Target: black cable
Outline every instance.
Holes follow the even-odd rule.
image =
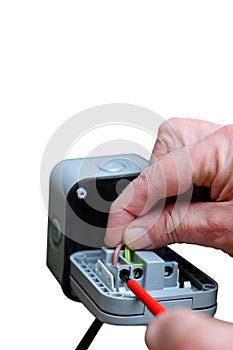
[[[103,324],[104,323],[96,318],[89,328],[84,336],[77,347],[76,350],[87,350],[97,334]]]

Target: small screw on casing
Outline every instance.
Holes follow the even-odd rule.
[[[79,199],[83,199],[86,198],[87,194],[87,191],[83,188],[78,188],[76,192]]]

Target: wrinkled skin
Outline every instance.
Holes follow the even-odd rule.
[[[110,212],[105,240],[107,245],[114,246],[123,241],[132,249],[153,249],[173,243],[191,243],[220,249],[233,257],[233,125],[223,126],[199,120],[174,118],[169,120],[161,125],[156,143],[153,150],[149,166],[128,186],[112,205]],[[198,315],[191,314],[187,311],[173,311],[154,320],[148,327],[146,335],[146,342],[150,350],[166,350],[196,350],[233,349],[233,325]],[[210,187],[211,202],[179,202],[161,207],[155,206],[161,199],[190,192],[193,185]],[[198,339],[194,335],[195,328],[195,334],[199,334]],[[181,330],[185,328],[185,333]]]

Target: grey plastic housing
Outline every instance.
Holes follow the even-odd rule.
[[[96,187],[100,183],[104,186],[108,197],[111,190],[119,184],[125,186],[125,180],[131,181],[148,165],[147,161],[139,156],[131,154],[111,156],[64,160],[55,166],[50,177],[49,210],[47,252],[47,265],[60,284],[64,292],[69,298],[81,301],[98,319],[111,324],[128,325],[145,324],[153,317],[145,306],[129,291],[125,287],[118,275],[122,267],[112,265],[112,249],[101,248],[104,244],[105,226],[93,224],[91,206],[96,207],[97,211],[105,209],[104,220],[101,213],[96,216],[97,222],[105,220],[112,197],[108,203],[99,196]],[[168,310],[178,306],[184,306],[213,316],[216,310],[217,283],[167,247],[160,250],[156,255],[152,252],[138,251],[133,253],[132,260],[144,273],[137,280],[150,294],[161,302]],[[128,268],[132,279],[136,267],[132,264]],[[104,275],[98,272],[98,264],[107,271]],[[118,259],[124,261],[123,251]],[[84,206],[89,201],[90,206]],[[164,270],[168,275],[164,277]],[[86,214],[83,220],[82,214]]]
[[[184,307],[213,316],[216,311],[217,283],[170,249],[166,247],[161,250],[160,256],[152,251],[137,251],[133,253],[132,261],[129,266],[125,266],[125,262],[121,251],[118,265],[112,265],[111,258],[114,250],[104,248],[101,250],[88,250],[75,253],[70,257],[71,265],[70,283],[74,292],[88,309],[100,320],[106,323],[122,325],[138,325],[147,324],[153,317],[143,303],[137,299],[121,280],[119,276],[122,269],[128,269],[130,274],[130,278],[134,278],[132,271],[135,269],[134,263],[142,265],[143,274],[137,281],[156,299],[168,310],[178,307]],[[166,266],[171,267],[172,272],[166,276]],[[99,265],[102,269],[101,273],[98,271]]]
[[[47,257],[47,264],[51,271],[62,286],[62,288],[68,290],[67,286],[69,269],[67,265],[69,261],[69,256],[72,252],[90,247],[94,247],[99,248],[104,245],[104,241],[105,229],[102,227],[94,226],[80,219],[68,204],[68,200],[73,188],[78,187],[77,192],[75,191],[73,195],[78,197],[78,191],[90,178],[90,182],[94,184],[100,179],[119,181],[129,176],[136,176],[148,165],[148,161],[138,155],[132,154],[123,154],[119,155],[73,159],[67,159],[57,164],[53,169],[50,176],[49,193],[49,199]],[[101,198],[95,195],[95,188],[92,188],[92,194],[83,199],[83,201],[92,200],[91,205],[101,209],[108,204]],[[69,294],[69,292],[64,293]]]

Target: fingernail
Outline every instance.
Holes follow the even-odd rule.
[[[141,227],[126,227],[125,231],[124,232],[124,241],[126,245],[133,249],[139,249],[147,247],[153,244],[153,242],[148,233],[146,229]]]

